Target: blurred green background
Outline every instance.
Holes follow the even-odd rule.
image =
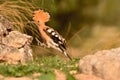
[[[0,15],[2,15],[9,19],[13,24],[15,28],[16,29],[24,33],[31,35],[40,39],[38,30],[36,26],[32,23],[30,23],[32,20],[34,10],[41,9],[42,9],[50,13],[51,17],[49,22],[46,23],[46,26],[47,25],[54,28],[55,29],[67,40],[68,50],[72,57],[82,57],[88,54],[92,54],[97,51],[99,50],[115,48],[120,46],[120,27],[119,29],[120,23],[120,15],[119,17],[120,11],[120,4],[119,6],[120,0],[0,0]],[[46,49],[42,47],[36,45],[36,43],[35,39],[34,40],[32,45],[33,51],[33,53],[35,57],[46,55],[57,55],[57,52],[54,50]]]

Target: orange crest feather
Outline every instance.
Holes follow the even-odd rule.
[[[44,12],[43,10],[36,10],[38,11],[34,11],[34,15],[33,20],[38,22],[39,21],[45,22],[49,21],[50,16],[48,12]]]

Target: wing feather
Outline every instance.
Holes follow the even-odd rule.
[[[57,44],[59,44],[59,47],[61,47],[65,49],[66,49],[66,41],[65,40],[58,32],[51,28],[47,28],[43,30],[45,31],[45,33],[51,37],[53,41]]]

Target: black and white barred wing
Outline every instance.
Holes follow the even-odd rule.
[[[50,36],[53,41],[57,44],[58,44],[59,47],[65,49],[66,49],[66,42],[64,38],[56,31],[52,28],[48,28],[50,27],[47,28],[43,31],[47,32],[45,33]]]
[[[49,37],[50,35],[50,37],[54,42],[57,46],[56,45],[56,49],[57,49],[63,53],[64,53],[64,55],[70,59],[71,60],[72,60],[68,53],[66,53],[66,42],[64,38],[60,35],[59,34],[58,32],[53,29],[48,27],[49,28],[47,28],[44,30]]]

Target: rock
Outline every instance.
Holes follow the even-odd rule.
[[[25,34],[23,34],[17,31],[13,31],[9,32],[9,35],[5,36],[7,37],[2,38],[2,44],[3,44],[14,47],[19,48],[23,47],[24,46],[26,45],[24,44],[30,45],[30,44],[32,41],[32,37]]]
[[[9,32],[12,31],[12,24],[9,22],[11,21],[9,21],[4,17],[1,15],[0,16],[0,40],[1,38],[2,37],[8,35]]]
[[[0,80],[4,80],[4,76],[2,75],[0,75]]]
[[[76,74],[75,77],[77,80],[104,80],[100,78],[93,75],[81,74]]]
[[[33,80],[28,77],[17,77],[19,78],[12,77],[8,77],[2,80]]]
[[[81,72],[81,73],[85,73],[86,74],[98,76],[104,79],[105,80],[120,80],[120,73],[119,75],[120,69],[120,48],[115,48],[117,49],[105,50],[96,52],[94,55],[88,55],[84,57],[84,58],[80,60],[79,64],[79,68]]]
[[[33,73],[32,76],[35,77],[35,78],[40,76],[42,74],[38,73]]]
[[[33,38],[32,37],[25,34],[19,33],[21,32],[15,31],[13,30],[12,27],[11,23],[6,19],[0,15],[0,62],[6,62],[10,64],[17,64],[18,62],[22,62],[20,63],[24,64],[28,61],[32,61],[33,59],[32,52],[32,48],[31,50],[30,45],[31,43]]]
[[[25,62],[23,58],[24,56],[18,49],[10,46],[4,45],[1,44],[0,48],[1,52],[0,57],[0,62],[6,62],[10,64],[17,64],[19,61],[24,64]]]
[[[55,70],[56,80],[66,80],[66,76],[63,72],[59,70]]]

